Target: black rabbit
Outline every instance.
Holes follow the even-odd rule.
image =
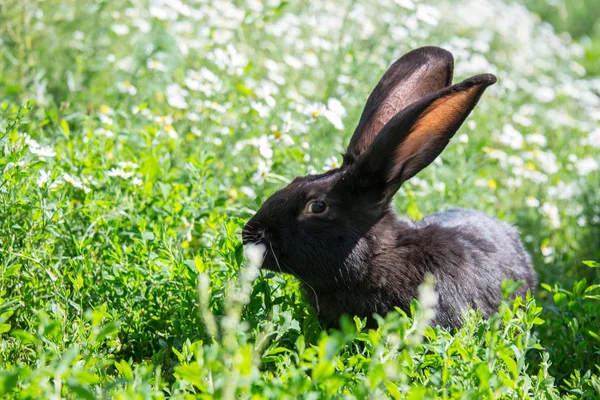
[[[340,168],[322,174],[296,178],[291,184],[271,196],[245,226],[242,235],[244,245],[263,244],[266,249],[263,268],[293,274],[303,282],[305,293],[321,321],[330,326],[336,326],[342,313],[368,318],[369,326],[374,326],[373,313],[384,315],[396,306],[407,311],[426,273],[434,274],[438,303],[434,323],[446,327],[461,326],[464,309],[477,308],[487,317],[495,312],[501,300],[501,282],[510,278],[525,282],[515,293],[522,296],[536,285],[536,275],[515,228],[477,211],[454,210],[433,214],[417,222],[398,218],[391,203],[394,195],[402,184],[430,164],[442,151],[476,104],[487,87],[495,83],[495,76],[488,74],[478,75],[452,86],[453,58],[449,52],[435,47],[424,47],[410,52],[395,62],[384,75],[369,97]]]

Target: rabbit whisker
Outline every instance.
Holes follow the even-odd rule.
[[[316,310],[318,316],[320,313],[320,309],[318,296],[316,290],[307,282],[300,277],[294,270],[290,268],[287,264],[283,263],[290,271],[292,271],[297,278],[306,285],[312,290],[315,296]],[[273,254],[273,256],[276,262],[276,264],[280,272],[284,273],[283,272],[279,263],[279,261],[274,251],[271,243],[269,241],[269,245]]]
[[[286,264],[282,262],[289,270],[293,272],[295,277],[297,278],[307,286],[311,289],[314,294],[315,298],[315,306],[317,313],[317,317],[320,313],[319,299],[316,291],[309,283],[302,279],[299,275],[295,273],[293,269],[292,269]]]
[[[276,262],[276,264],[280,272],[283,273],[283,272],[281,268],[278,260],[274,251],[271,243],[269,241],[269,246],[270,248],[274,258]],[[266,256],[266,251],[265,254]]]

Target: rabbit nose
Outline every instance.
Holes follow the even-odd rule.
[[[259,242],[265,238],[265,233],[263,229],[255,230],[246,225],[242,231],[242,239],[243,245],[254,244]]]

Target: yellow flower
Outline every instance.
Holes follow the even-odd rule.
[[[535,171],[535,165],[531,162],[527,162],[526,165],[527,170],[531,171]]]
[[[487,184],[490,189],[495,190],[497,187],[497,182],[495,180],[491,179],[492,180],[489,180]]]
[[[316,111],[313,111],[311,115],[313,119],[314,118],[318,118],[317,117],[320,113],[320,111],[318,110],[314,110]]]

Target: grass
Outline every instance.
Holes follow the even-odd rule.
[[[0,388],[0,394],[13,398],[186,398],[332,398],[598,398],[600,394],[600,268],[600,235],[598,85],[578,63],[579,45],[557,35],[518,3],[472,1],[419,3],[382,1],[368,5],[343,1],[319,4],[281,2],[191,3],[130,1],[125,2],[31,1],[8,0],[0,5]],[[421,45],[439,45],[454,51],[457,79],[481,72],[494,72],[499,79],[437,162],[406,185],[395,198],[398,211],[413,218],[453,207],[476,208],[518,226],[542,283],[533,296],[504,304],[490,321],[472,313],[463,328],[452,332],[426,326],[431,310],[415,301],[411,316],[398,312],[385,316],[378,331],[365,329],[362,321],[347,317],[339,330],[324,331],[293,278],[247,268],[240,239],[241,226],[271,193],[298,175],[323,170],[338,162],[368,94],[387,66],[404,52]]]

